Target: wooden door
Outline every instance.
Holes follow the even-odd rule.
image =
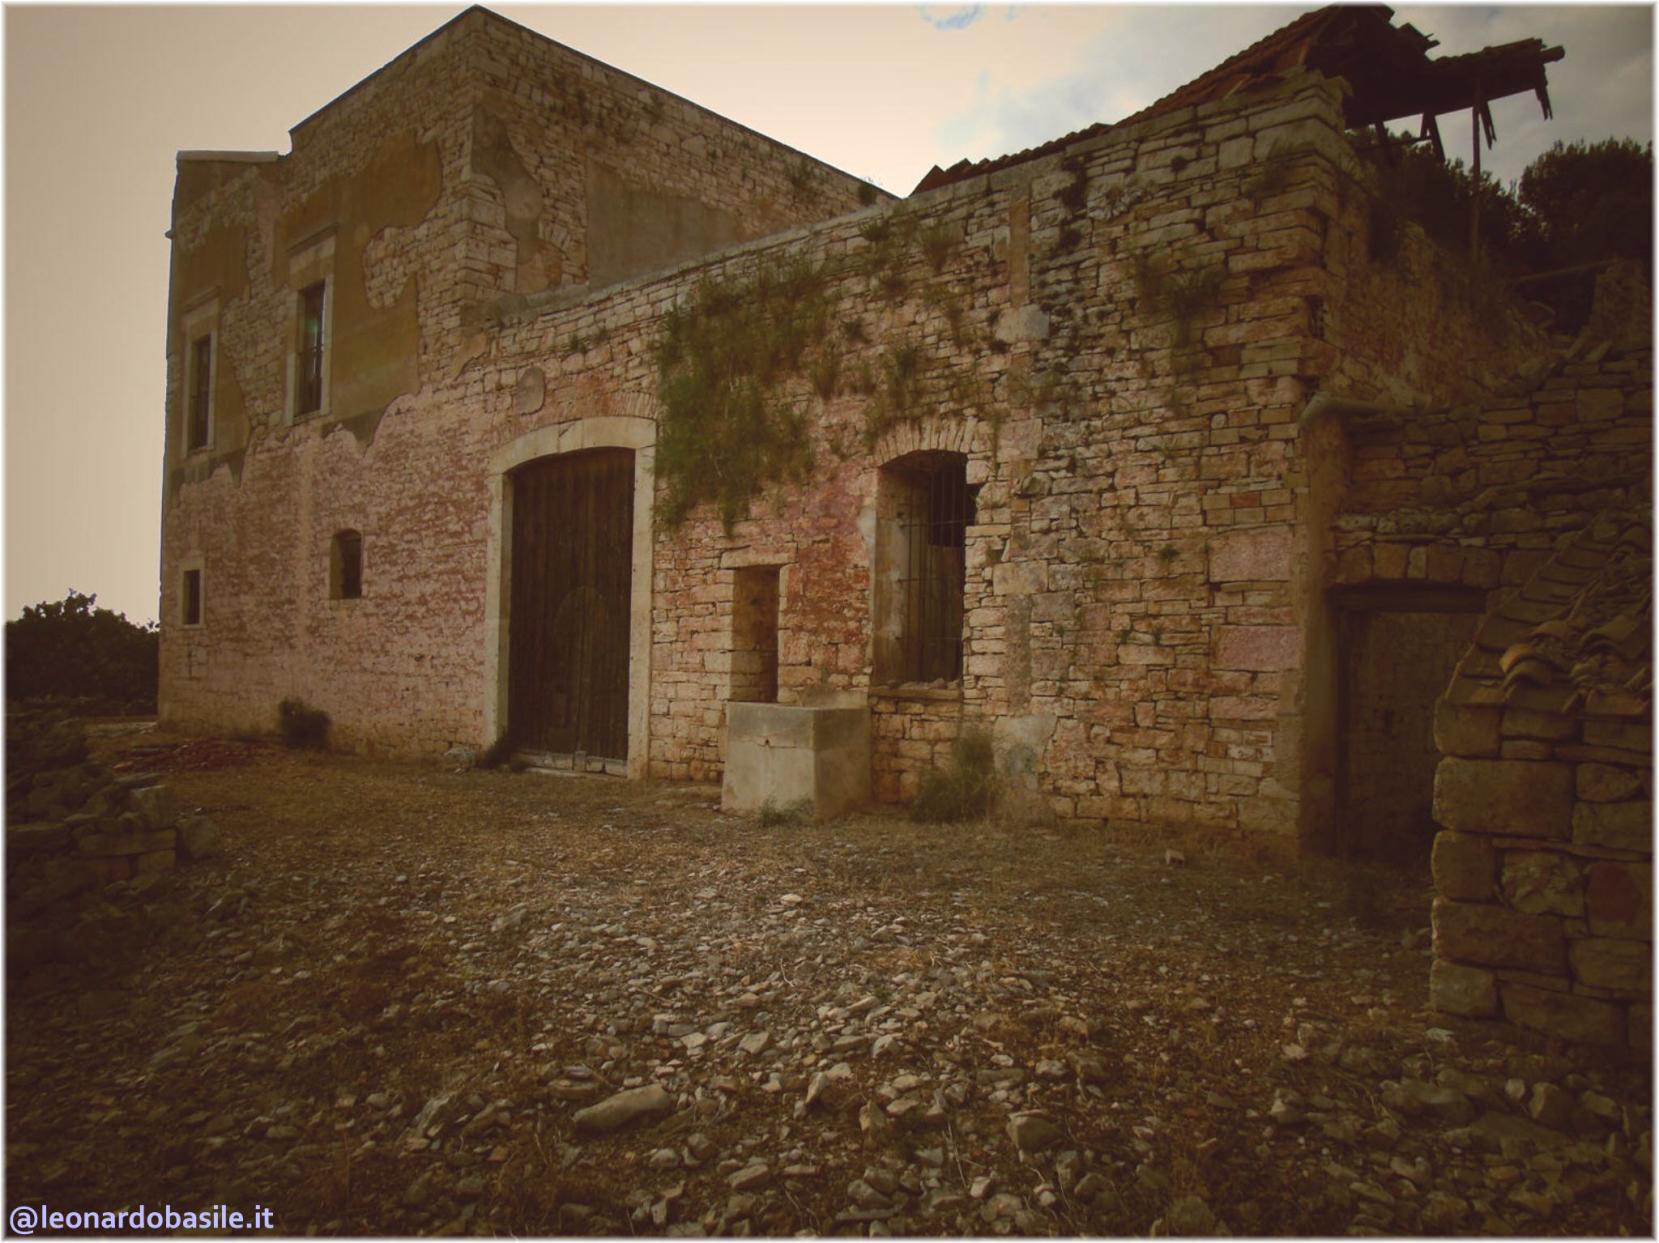
[[[627,756],[627,734],[634,456],[630,449],[598,449],[540,459],[511,474],[513,527],[510,609],[509,734],[518,749],[624,760]]]

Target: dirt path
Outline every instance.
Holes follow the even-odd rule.
[[[202,807],[225,830],[225,858],[184,868],[136,899],[116,888],[101,919],[123,919],[143,950],[91,980],[56,968],[9,982],[7,1198],[82,1209],[147,1203],[269,1205],[280,1233],[1178,1233],[1651,1233],[1648,1076],[1512,1041],[1500,1031],[1427,1013],[1426,884],[1398,876],[1292,863],[1186,837],[1183,863],[1165,862],[1165,843],[1067,830],[918,826],[891,816],[772,826],[719,814],[713,788],[417,767],[255,746],[196,746],[126,761],[162,771],[183,805]],[[576,1113],[621,1091],[655,1084],[657,1111],[606,1133],[579,1129]]]

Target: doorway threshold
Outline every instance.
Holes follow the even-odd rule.
[[[539,751],[519,750],[512,753],[510,761],[528,770],[556,775],[596,774],[627,777],[627,760],[590,756],[583,753],[564,754]]]

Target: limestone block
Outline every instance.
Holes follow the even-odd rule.
[[[1502,714],[1502,734],[1507,737],[1553,740],[1570,739],[1576,734],[1577,722],[1570,716],[1554,713],[1532,711],[1516,708],[1508,708]]]
[[[520,416],[533,414],[541,409],[545,401],[546,381],[544,372],[538,367],[531,366],[521,373],[515,386],[514,402],[516,411]]]
[[[1618,803],[1579,802],[1572,814],[1572,840],[1579,844],[1651,852],[1653,847],[1652,814],[1652,801],[1643,800]]]
[[[1046,340],[1049,334],[1049,317],[1036,305],[1029,304],[1019,307],[1005,309],[998,318],[994,331],[998,340],[1010,344]]]
[[[1492,760],[1446,757],[1437,766],[1433,800],[1433,817],[1442,827],[1469,832],[1501,833],[1515,836],[1565,838],[1573,825],[1573,767],[1566,764],[1534,761]]]
[[[1584,722],[1584,742],[1590,745],[1617,748],[1641,754],[1651,755],[1653,749],[1652,728],[1649,724],[1625,721],[1591,719]]]
[[[755,703],[727,704],[727,741],[721,806],[729,810],[756,813],[769,803],[779,809],[808,804],[817,818],[828,819],[869,800],[871,776],[870,715],[867,707],[838,705],[808,706]]]
[[[1298,664],[1301,651],[1300,632],[1295,626],[1221,626],[1217,631],[1215,667],[1221,669],[1261,671],[1277,671],[1292,668]]]
[[[1496,979],[1492,972],[1436,959],[1431,967],[1430,1006],[1436,1010],[1466,1017],[1485,1017],[1495,1015],[1498,1010],[1498,989]]]
[[[1435,886],[1439,895],[1458,901],[1488,902],[1493,898],[1497,864],[1497,852],[1488,839],[1482,836],[1441,830],[1436,836],[1432,847],[1431,864]]]
[[[139,854],[133,857],[134,875],[144,875],[172,870],[177,862],[174,849],[165,849]]]
[[[162,850],[170,851],[175,847],[176,831],[170,828],[151,832],[91,833],[84,836],[77,842],[80,853],[86,856],[120,856],[137,855]]]
[[[1495,706],[1455,704],[1443,697],[1435,703],[1433,728],[1435,744],[1444,755],[1472,758],[1494,757],[1499,754],[1501,743],[1500,723],[1503,711]]]
[[[1652,948],[1649,942],[1591,937],[1573,941],[1569,947],[1569,959],[1576,979],[1586,985],[1644,997],[1651,995],[1652,964]]]
[[[1503,983],[1500,990],[1505,1018],[1516,1025],[1574,1042],[1603,1045],[1617,1045],[1625,1043],[1627,1036],[1626,1018],[1621,1005],[1573,994],[1549,991],[1514,983]]]
[[[1627,1041],[1632,1048],[1651,1052],[1653,1021],[1651,1004],[1633,1004],[1628,1008]]]
[[[1438,896],[1433,903],[1433,936],[1436,956],[1463,963],[1512,968],[1561,975],[1566,969],[1565,939],[1560,921],[1549,916],[1523,914],[1494,905],[1455,902]]]
[[[1015,596],[1036,594],[1047,590],[1047,563],[1034,561],[1003,562],[992,568],[992,589],[996,596]]]
[[[1588,867],[1586,893],[1590,930],[1597,936],[1652,938],[1652,895],[1653,867],[1648,864],[1609,862],[1595,862]]]
[[[142,820],[146,828],[156,830],[170,828],[178,818],[178,808],[169,788],[164,785],[153,785],[132,790],[129,797],[133,810]]]
[[[1620,802],[1633,798],[1641,789],[1640,775],[1634,770],[1623,766],[1591,762],[1578,765],[1577,774],[1577,795],[1582,800],[1593,802]]]
[[[216,823],[206,816],[190,815],[181,818],[177,827],[179,852],[187,859],[196,860],[211,857],[220,853],[222,836]]]
[[[1289,581],[1292,573],[1292,539],[1289,527],[1273,526],[1228,531],[1218,535],[1211,541],[1209,575],[1210,581]]]
[[[1513,909],[1528,914],[1552,913],[1572,917],[1581,916],[1584,911],[1584,874],[1578,863],[1568,856],[1554,851],[1504,851],[1503,856],[1502,891],[1505,902]]]

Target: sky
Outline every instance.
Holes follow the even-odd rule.
[[[137,622],[157,617],[169,216],[178,149],[289,150],[287,130],[466,6],[61,6],[12,4],[5,8],[5,617],[75,589]],[[709,7],[492,5],[518,22],[903,196],[934,165],[999,155],[1132,113],[1306,10],[1304,5]],[[1555,119],[1546,123],[1530,94],[1493,105],[1499,141],[1482,163],[1506,181],[1555,141],[1653,136],[1653,10],[1645,6],[1401,6],[1395,17],[1440,40],[1439,56],[1535,36],[1568,52],[1549,72]],[[1468,155],[1466,114],[1442,120],[1450,154]]]

